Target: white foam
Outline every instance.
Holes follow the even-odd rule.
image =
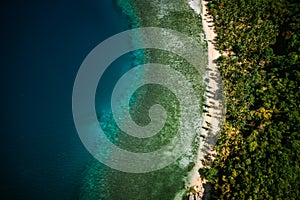
[[[191,8],[198,14],[200,14],[201,13],[200,0],[188,0],[188,3]]]

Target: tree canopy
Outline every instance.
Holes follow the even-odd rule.
[[[230,1],[224,0],[213,0],[208,2],[208,10],[213,19],[217,35],[216,46],[221,53],[226,53],[217,60],[225,88],[226,102],[226,121],[216,147],[217,156],[211,169],[204,169],[209,180],[214,186],[213,192],[214,199],[299,199],[300,195],[300,133],[300,101],[300,90],[299,86],[300,76],[300,5],[293,0],[234,0]]]

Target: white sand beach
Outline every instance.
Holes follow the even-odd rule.
[[[190,174],[188,178],[189,181],[186,187],[193,188],[194,193],[196,193],[193,198],[200,199],[204,199],[203,196],[204,192],[203,183],[206,181],[200,178],[198,171],[203,165],[202,160],[205,155],[209,155],[213,160],[215,152],[213,150],[213,146],[215,145],[217,138],[216,134],[220,129],[219,122],[220,124],[220,117],[223,115],[220,109],[221,101],[214,98],[214,97],[219,89],[219,83],[221,82],[217,66],[214,62],[220,55],[220,54],[216,49],[213,42],[216,37],[212,20],[207,13],[206,1],[202,1],[200,5],[199,0],[193,0],[189,2],[190,7],[195,10],[196,13],[200,13],[202,14],[202,22],[208,44],[208,69],[209,73],[207,78],[209,79],[209,83],[207,84],[206,99],[206,105],[212,106],[204,109],[208,110],[203,117],[203,123],[202,127],[205,127],[209,129],[202,129],[201,134],[205,136],[201,144],[207,147],[204,150],[203,146],[199,147],[197,161],[193,170]],[[210,141],[206,140],[207,136],[209,136],[211,140]],[[203,9],[201,13],[201,7],[201,5]]]

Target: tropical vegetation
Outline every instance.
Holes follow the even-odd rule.
[[[215,43],[216,48],[223,54],[217,61],[225,88],[226,102],[226,119],[216,147],[217,156],[211,167],[200,170],[213,186],[212,195],[214,199],[300,199],[300,90],[299,86],[300,76],[300,4],[293,0],[212,0],[208,4],[208,9],[214,23],[217,36]]]

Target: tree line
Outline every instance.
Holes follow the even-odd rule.
[[[293,0],[234,0],[230,1],[224,0],[210,0],[208,4],[208,10],[213,19],[217,36],[215,43],[216,47],[223,55],[217,61],[225,88],[226,102],[226,119],[216,147],[217,156],[212,166],[199,170],[213,185],[212,195],[214,199],[300,199],[300,113],[300,89],[299,85],[300,77],[300,5]]]

